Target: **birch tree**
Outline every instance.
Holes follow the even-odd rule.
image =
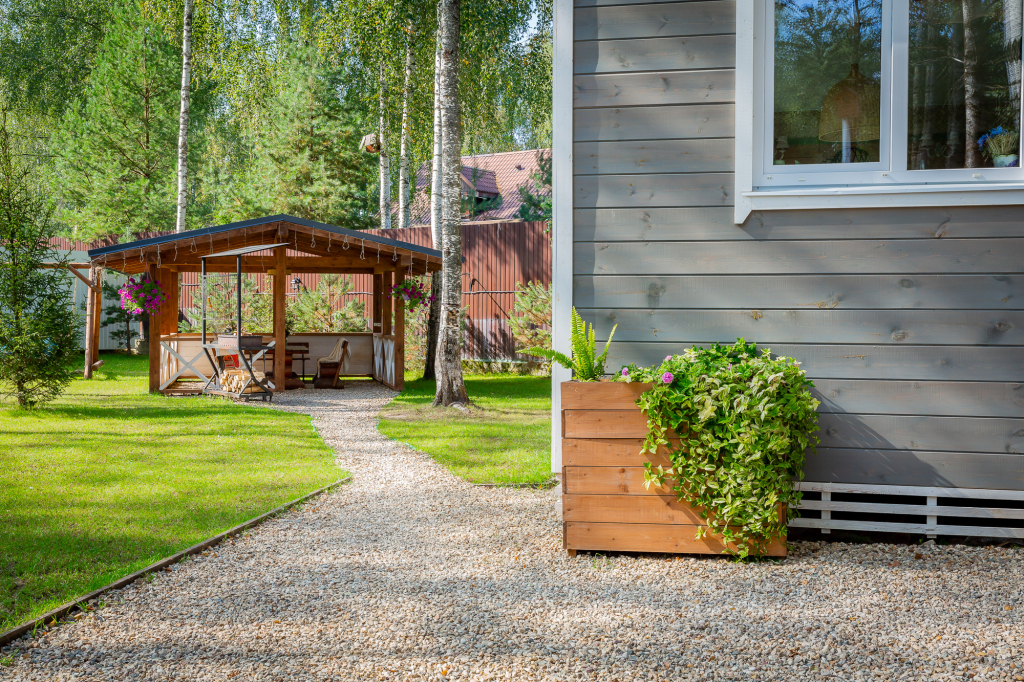
[[[182,71],[178,147],[178,167],[177,176],[178,182],[176,221],[175,232],[181,232],[185,230],[187,199],[187,163],[190,95],[192,22],[193,0],[185,0],[183,20],[182,45]]]
[[[402,107],[399,173],[399,228],[406,228],[410,226],[411,206],[410,167],[411,144],[409,126],[409,110],[414,62],[412,47],[412,28],[410,27],[406,45],[406,51],[405,74],[402,101]]]
[[[439,0],[439,33],[441,50],[439,76],[442,117],[442,206],[441,231],[442,235],[443,281],[441,322],[435,366],[436,382],[435,406],[448,406],[468,402],[461,364],[462,339],[461,308],[462,270],[461,214],[461,147],[462,139],[459,89],[461,0]]]
[[[378,133],[379,153],[379,195],[380,229],[391,229],[391,176],[389,152],[387,144],[388,135],[387,130],[387,97],[388,91],[385,72],[383,65],[379,68],[381,75],[379,87],[379,128]]]
[[[441,199],[442,195],[441,178],[442,137],[440,93],[439,84],[441,46],[439,29],[436,33],[434,56],[433,123],[433,149],[431,167],[430,202],[430,224],[433,249],[441,249]],[[427,339],[423,379],[436,379],[435,363],[441,311],[441,301],[443,273],[435,273],[431,280],[431,291],[433,298],[429,312],[427,324]]]

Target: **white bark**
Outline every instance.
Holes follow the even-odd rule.
[[[1009,98],[1016,110],[1014,126],[1020,131],[1020,115],[1019,106],[1021,89],[1022,63],[1020,56],[1020,43],[1024,26],[1024,4],[1017,2],[1003,2],[1004,20],[1004,46],[1008,55],[1012,46],[1017,46],[1016,56],[1008,60],[1006,68],[1009,87]]]
[[[411,203],[410,160],[411,147],[408,118],[410,93],[412,73],[414,64],[410,36],[406,46],[406,58],[401,131],[399,184],[399,228],[405,228],[410,226]]]
[[[176,222],[175,231],[181,233],[186,227],[187,185],[187,163],[190,93],[191,47],[193,0],[185,0],[183,23],[182,65],[182,75],[180,101],[180,112],[178,150],[178,184]]]
[[[435,249],[440,249],[442,244],[441,235],[441,204],[443,192],[441,178],[442,146],[443,138],[440,87],[441,49],[440,29],[436,41],[434,80],[434,95],[433,150],[431,184],[431,200],[430,205],[432,242]]]
[[[441,50],[440,87],[443,129],[442,162],[442,216],[441,220],[443,272],[441,323],[435,367],[436,373],[436,391],[434,405],[449,405],[468,402],[461,366],[462,336],[461,294],[462,290],[461,197],[461,143],[462,139],[459,91],[459,61],[461,0],[439,0]]]
[[[380,187],[379,196],[380,224],[381,229],[391,229],[391,179],[390,162],[387,144],[386,125],[386,105],[387,87],[384,71],[382,67],[381,72],[379,103],[380,110],[379,129],[379,183]]]

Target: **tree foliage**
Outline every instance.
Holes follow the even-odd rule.
[[[537,281],[525,283],[517,282],[512,314],[507,320],[517,348],[551,348],[552,299],[550,287]]]
[[[70,276],[65,269],[40,267],[45,263],[66,264],[66,255],[55,252],[49,245],[49,239],[57,234],[52,205],[40,195],[31,168],[16,161],[16,152],[6,124],[6,111],[0,108],[0,396],[12,398],[22,407],[32,407],[55,399],[72,380],[71,363],[80,358],[80,319],[73,309]]]
[[[173,230],[175,201],[180,77],[180,54],[158,25],[145,15],[134,1],[129,0],[117,6],[98,51],[81,99],[66,111],[53,148],[57,158],[55,183],[59,185],[68,204],[62,218],[83,238],[118,233],[129,237],[145,230]],[[201,90],[193,94],[193,117],[200,118],[208,99]]]

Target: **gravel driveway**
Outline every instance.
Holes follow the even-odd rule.
[[[29,680],[596,680],[988,680],[1024,680],[1021,585],[1024,551],[990,548],[799,543],[785,562],[738,565],[722,558],[680,558],[582,555],[571,561],[561,549],[554,491],[477,488],[456,479],[428,458],[377,435],[374,416],[394,393],[376,385],[342,390],[293,392],[274,400],[276,408],[313,413],[318,428],[355,480],[345,487],[153,580],[124,589],[102,610],[36,639],[29,654],[0,670],[0,679]]]

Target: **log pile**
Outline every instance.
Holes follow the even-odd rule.
[[[246,383],[250,378],[248,371],[239,369],[226,369],[221,376],[221,383],[223,388],[228,391],[235,393],[241,393]],[[262,384],[266,385],[266,377],[264,372],[253,371],[253,376]],[[262,392],[260,388],[254,384],[250,384],[244,391],[244,393],[249,393]]]

